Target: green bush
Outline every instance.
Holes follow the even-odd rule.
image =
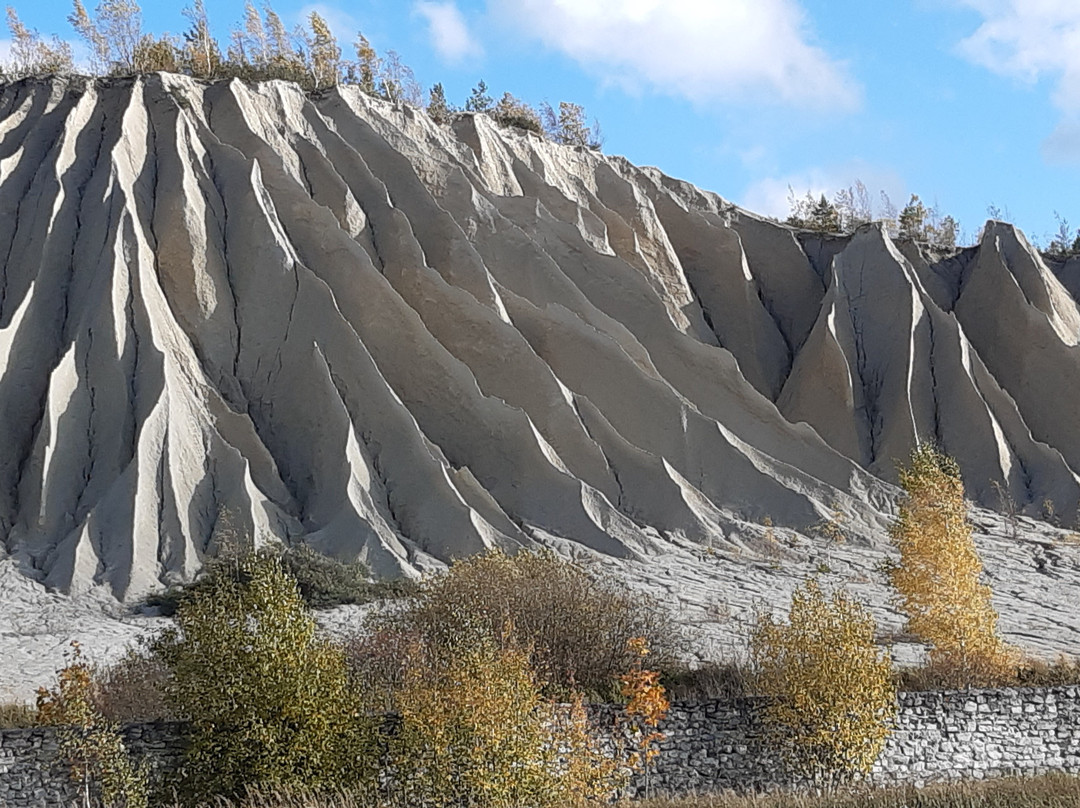
[[[182,792],[190,801],[235,796],[250,787],[299,787],[328,790],[372,781],[376,758],[371,722],[361,718],[357,691],[349,680],[342,651],[316,635],[316,626],[304,604],[297,586],[276,553],[261,551],[234,559],[236,575],[215,575],[181,601],[176,614],[176,627],[165,632],[154,644],[154,651],[169,669],[164,689],[167,702],[176,715],[188,721],[190,734]]]
[[[268,550],[277,554],[284,569],[296,580],[302,600],[310,608],[321,609],[350,604],[360,604],[387,598],[404,597],[416,591],[416,584],[406,579],[371,582],[367,580],[368,569],[361,563],[344,563],[321,554],[306,545],[296,545],[291,547]],[[218,557],[209,561],[202,572],[193,582],[150,595],[144,601],[145,605],[158,608],[164,616],[174,616],[182,602],[193,594],[210,586],[219,577],[235,577],[237,551],[229,547]]]

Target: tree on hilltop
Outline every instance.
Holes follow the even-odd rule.
[[[71,46],[54,36],[47,43],[36,30],[27,28],[20,20],[14,8],[8,6],[6,10],[7,24],[11,37],[10,60],[8,74],[10,78],[39,74],[67,73],[73,71],[74,66]]]

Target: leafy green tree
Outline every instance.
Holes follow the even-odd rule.
[[[184,790],[191,800],[236,796],[249,787],[297,787],[320,790],[371,781],[374,756],[370,723],[360,718],[357,698],[349,680],[342,651],[317,635],[315,623],[304,606],[296,584],[273,553],[257,552],[236,558],[237,576],[215,576],[207,586],[182,602],[176,616],[176,626],[163,634],[153,649],[170,670],[164,696],[176,714],[191,722]]]
[[[148,54],[149,43],[144,43],[141,6],[131,0],[103,0],[97,5],[93,18],[88,13],[80,0],[73,0],[73,11],[68,20],[90,48],[93,62],[99,69],[113,74],[128,75],[146,71],[148,67],[143,60]]]
[[[586,122],[585,108],[580,105],[568,102],[560,102],[557,114],[550,105],[545,103],[542,108],[545,134],[553,141],[564,145],[585,147],[591,149],[599,149],[602,145],[602,137],[597,123],[590,129]]]
[[[379,76],[379,95],[388,100],[397,103],[405,103],[415,107],[422,107],[422,89],[416,80],[413,70],[401,60],[400,56],[395,50],[388,50],[381,64],[381,70]]]

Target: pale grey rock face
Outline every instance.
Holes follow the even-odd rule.
[[[1073,405],[1080,393],[1080,314],[1069,291],[1013,227],[991,222],[978,246],[940,261],[870,225],[850,237],[809,236],[737,209],[715,195],[616,157],[558,146],[468,115],[449,128],[346,87],[309,97],[285,82],[209,84],[164,74],[133,80],[29,80],[0,87],[0,542],[12,565],[41,584],[73,593],[102,588],[123,601],[192,575],[229,529],[267,540],[304,541],[341,559],[366,561],[379,575],[414,575],[487,547],[554,546],[639,575],[679,558],[686,583],[657,593],[704,610],[703,584],[744,588],[735,601],[785,590],[801,569],[813,570],[818,552],[793,548],[823,519],[839,514],[851,539],[845,563],[865,578],[886,548],[885,530],[896,509],[895,466],[918,440],[934,440],[960,461],[971,498],[997,507],[999,488],[1029,515],[1051,500],[1057,517],[1072,525],[1080,495],[1080,434]],[[768,517],[794,545],[762,564],[775,547],[761,524]]]

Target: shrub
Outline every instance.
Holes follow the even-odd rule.
[[[390,802],[405,805],[467,805],[481,808],[576,805],[609,797],[617,783],[618,763],[604,754],[588,725],[580,699],[563,708],[541,698],[540,686],[525,649],[499,646],[481,632],[462,635],[452,646],[414,645],[392,705],[401,725],[389,737]]]
[[[295,584],[277,555],[262,550],[236,559],[237,576],[217,575],[182,601],[176,615],[176,627],[165,632],[153,646],[171,673],[165,687],[166,700],[177,715],[190,721],[184,794],[195,799],[237,795],[250,786],[292,786],[316,789],[336,788],[370,778],[374,758],[369,723],[359,718],[357,699],[349,681],[342,651],[320,638]]]
[[[491,114],[496,123],[504,127],[515,127],[543,135],[543,128],[538,112],[530,106],[507,92],[503,96],[495,107]]]
[[[1054,687],[1080,684],[1080,659],[1063,655],[1051,662],[1034,658],[1021,659],[1009,675],[1005,675],[992,683],[996,686],[1023,687]],[[903,691],[933,691],[957,688],[956,673],[953,669],[928,664],[919,667],[900,670],[897,675],[898,688]]]
[[[750,636],[750,654],[756,692],[770,699],[762,715],[784,761],[797,774],[817,782],[833,782],[869,771],[884,746],[897,705],[889,656],[874,645],[875,623],[868,610],[839,589],[828,598],[815,579],[809,579],[794,592],[787,622],[759,612]]]
[[[544,123],[543,130],[550,140],[565,145],[583,147],[598,151],[603,145],[603,137],[598,124],[595,120],[591,128],[587,125],[585,109],[580,105],[569,102],[560,102],[557,113],[548,103],[543,104],[541,111]]]
[[[175,718],[164,699],[164,691],[169,672],[162,661],[147,648],[132,648],[118,661],[110,665],[94,669],[92,673],[93,683],[92,700],[95,707],[105,719],[121,724],[147,721],[166,720]]]
[[[943,683],[952,687],[993,686],[1010,680],[1019,660],[1016,652],[1000,638],[990,587],[981,582],[982,564],[974,543],[959,468],[953,459],[931,446],[924,445],[914,449],[908,466],[900,469],[900,483],[905,492],[898,518],[889,531],[900,553],[899,562],[887,565],[888,577],[897,594],[898,607],[907,615],[907,629],[930,646],[928,664]]]
[[[593,577],[581,567],[548,552],[520,552],[513,557],[496,550],[485,554],[454,562],[446,574],[424,580],[416,596],[373,618],[368,635],[354,641],[351,656],[364,674],[389,689],[401,678],[402,649],[417,641],[436,646],[451,646],[462,633],[480,631],[504,648],[530,648],[530,659],[547,695],[559,696],[581,689],[589,698],[608,699],[617,693],[619,675],[633,666],[636,658],[627,641],[640,636],[649,644],[657,667],[671,667],[682,648],[682,634],[663,607],[609,579]]]
[[[128,755],[118,726],[105,720],[93,703],[93,683],[91,666],[82,658],[80,643],[72,641],[67,665],[57,673],[57,684],[53,689],[39,688],[37,695],[37,717],[41,725],[59,727],[59,750],[70,766],[72,778],[81,784],[83,808],[89,808],[95,796],[106,805],[128,808],[148,808],[147,767],[134,765]]]
[[[277,553],[284,568],[295,580],[305,605],[316,610],[340,605],[365,603],[384,598],[404,597],[416,591],[416,584],[406,579],[375,582],[367,581],[368,569],[361,563],[347,564],[323,555],[306,545],[295,545],[288,548],[274,548],[267,551]],[[145,599],[145,605],[158,608],[164,616],[173,616],[185,598],[212,585],[215,579],[222,576],[235,578],[238,573],[236,547],[227,546],[218,557],[208,562],[201,574],[190,584],[172,587],[164,592],[152,594]]]

